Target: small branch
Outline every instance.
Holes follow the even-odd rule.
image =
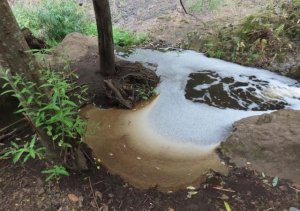
[[[199,21],[205,26],[206,25],[203,20],[199,19],[199,18],[192,14],[188,13],[182,1],[183,0],[180,0],[180,4],[182,8],[183,9],[185,14],[189,15]]]
[[[16,125],[21,122],[25,121],[27,119],[23,118],[5,127],[0,130],[0,134],[12,127]]]
[[[90,188],[92,192],[93,197],[96,207],[97,205],[97,210],[100,210],[100,208],[97,202],[97,197],[96,199],[95,193],[93,189],[90,177],[88,177],[89,181]]]
[[[219,190],[227,192],[235,193],[235,191],[230,189],[225,189],[221,187],[213,187],[213,189]]]
[[[180,0],[180,2],[181,6],[185,13],[185,14],[189,14],[188,13],[182,1],[183,0]]]
[[[10,137],[15,134],[16,130],[14,130],[10,132],[1,136],[0,137],[0,141],[1,141]]]

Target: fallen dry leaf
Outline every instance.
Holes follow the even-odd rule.
[[[79,201],[79,197],[78,197],[74,194],[68,194],[68,197],[70,201],[74,202],[78,202]]]
[[[95,196],[98,197],[102,202],[103,194],[101,192],[97,191],[95,191]]]
[[[99,210],[102,211],[108,211],[109,209],[108,210],[108,205],[103,203],[100,204],[102,205]]]

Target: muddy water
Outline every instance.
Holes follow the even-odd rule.
[[[89,119],[88,123],[87,134],[85,138],[86,143],[92,148],[95,154],[101,161],[112,173],[120,175],[126,181],[135,186],[141,188],[147,188],[156,186],[163,191],[171,191],[186,187],[191,185],[196,187],[204,178],[204,174],[211,169],[226,174],[227,170],[225,166],[221,164],[220,160],[214,150],[215,146],[206,147],[204,148],[194,144],[175,143],[171,140],[161,136],[156,133],[147,122],[149,112],[157,100],[154,100],[147,104],[141,104],[134,111],[115,109],[102,109],[91,106],[89,106],[82,110],[82,115]]]
[[[86,108],[83,113],[88,119],[88,133],[86,137],[86,141],[94,151],[96,155],[111,172],[121,175],[126,180],[137,187],[146,188],[158,185],[161,190],[172,190],[199,183],[203,179],[202,175],[210,169],[224,173],[226,171],[213,149],[230,134],[234,122],[243,118],[269,112],[273,109],[289,108],[300,109],[300,88],[296,81],[278,75],[269,71],[245,67],[216,59],[208,58],[201,54],[191,51],[183,51],[163,52],[141,49],[137,49],[129,55],[123,55],[123,59],[140,62],[149,67],[157,67],[157,73],[160,77],[161,81],[157,89],[159,96],[147,105],[141,105],[133,111],[123,110],[103,110],[91,107]]]

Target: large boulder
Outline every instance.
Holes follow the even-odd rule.
[[[51,56],[48,58],[51,63],[55,62],[55,64],[63,62],[63,63],[70,62],[75,62],[80,60],[85,57],[90,56],[94,56],[94,57],[98,55],[98,44],[97,37],[93,36],[88,36],[75,32],[67,35],[59,45],[51,52]]]
[[[297,183],[300,183],[300,115],[300,111],[292,110],[281,110],[272,113],[246,118],[239,121],[234,124],[234,129],[231,135],[221,145],[221,149],[225,155],[231,158],[231,160],[239,166],[243,166],[250,162],[250,166],[256,170],[271,176],[278,176],[282,178],[289,179]]]

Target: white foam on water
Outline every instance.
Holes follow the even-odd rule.
[[[249,111],[229,109],[221,109],[203,104],[193,102],[185,98],[185,87],[190,73],[208,70],[216,72],[222,77],[233,77],[236,81],[247,82],[248,78],[244,76],[255,76],[260,80],[269,81],[269,87],[264,92],[264,96],[283,99],[290,104],[287,108],[300,109],[300,100],[295,98],[300,98],[300,88],[295,86],[296,81],[276,74],[266,70],[247,67],[223,61],[218,59],[208,58],[202,54],[193,51],[171,52],[162,52],[144,49],[137,49],[125,60],[157,64],[157,73],[161,78],[161,82],[157,89],[159,97],[149,113],[148,117],[149,123],[153,130],[159,134],[180,143],[192,143],[203,146],[215,145],[225,139],[229,134],[232,128],[234,122],[243,118],[272,111]]]

